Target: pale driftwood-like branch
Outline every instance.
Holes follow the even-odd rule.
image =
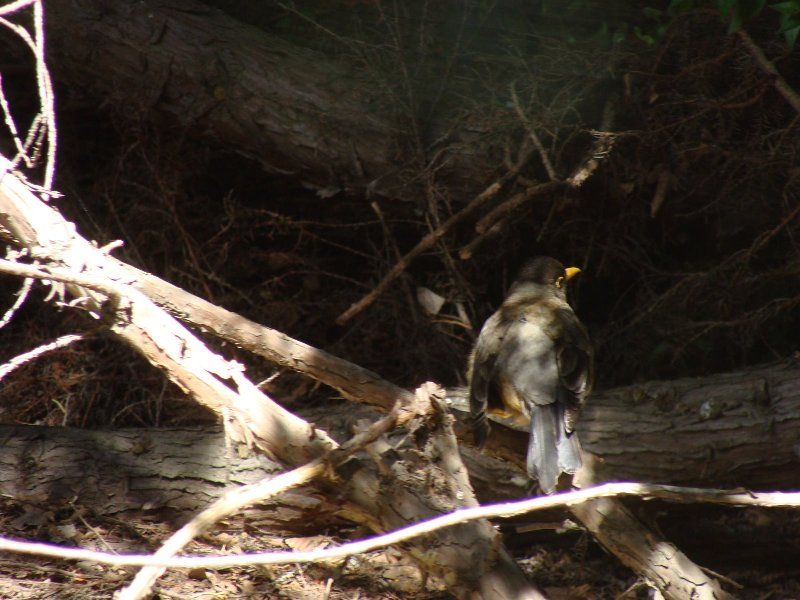
[[[178,568],[196,568],[200,567],[217,569],[257,564],[264,565],[304,563],[348,557],[407,541],[440,529],[476,520],[491,518],[511,518],[535,511],[563,507],[572,507],[582,503],[599,499],[626,497],[657,498],[678,503],[710,503],[731,506],[755,506],[777,508],[800,508],[800,492],[781,492],[759,493],[634,483],[610,483],[586,489],[502,504],[466,508],[406,527],[401,530],[332,548],[300,552],[270,552],[239,555],[169,558],[138,554],[122,555],[36,543],[20,542],[0,537],[0,550],[47,556],[73,560],[84,560],[118,566],[148,566]]]
[[[406,422],[415,414],[412,407],[404,407],[401,420],[401,406],[397,403],[390,413],[346,442],[327,457],[321,457],[293,470],[257,483],[231,490],[193,518],[170,537],[153,556],[162,557],[174,556],[192,540],[208,530],[222,519],[258,502],[262,502],[288,490],[305,484],[324,474],[327,469],[333,469],[354,453],[384,434],[401,422]],[[163,573],[164,569],[160,567],[145,567],[135,577],[131,584],[119,593],[117,600],[138,600],[149,595],[155,582]],[[429,403],[422,408],[431,408]]]
[[[62,348],[82,339],[83,335],[73,334],[68,334],[57,338],[57,339],[13,358],[6,363],[0,366],[0,380],[1,380],[16,369],[25,364],[48,352]]]
[[[326,467],[326,463],[321,457],[307,464],[258,483],[231,490],[197,515],[168,538],[153,556],[166,559],[175,555],[194,539],[210,529],[222,519],[258,502],[263,502],[279,494],[307,483],[322,475]],[[166,566],[145,566],[134,578],[131,583],[117,594],[116,600],[138,600],[149,596],[156,581],[166,571]]]
[[[247,443],[252,439],[246,420],[260,420],[263,428],[255,442],[288,461],[299,461],[315,446],[318,452],[335,447],[335,443],[323,432],[316,431],[306,423],[270,400],[242,375],[242,366],[213,354],[201,341],[155,305],[142,292],[108,277],[99,269],[88,274],[63,268],[34,266],[1,259],[0,270],[7,273],[65,283],[76,287],[76,294],[81,300],[80,304],[99,313],[103,312],[105,303],[109,304],[110,329],[138,350],[152,363],[164,369],[172,380],[183,389],[193,394],[196,399],[218,413],[227,412],[233,415],[233,421],[228,423],[230,434],[235,432],[237,440]],[[75,246],[84,245],[88,253],[81,258],[82,262],[94,258],[101,261],[106,256],[76,236],[70,240]],[[92,291],[106,296],[93,296]]]
[[[70,293],[85,300],[80,306],[106,315],[111,331],[127,342],[201,403],[225,418],[227,431],[237,442],[271,453],[289,464],[305,463],[336,447],[335,442],[325,433],[274,403],[247,379],[238,364],[221,359],[141,292],[127,286],[134,273],[76,234],[75,229],[60,214],[37,198],[17,175],[10,172],[10,163],[4,158],[0,160],[0,232],[9,241],[26,248],[31,258],[46,264],[52,279],[74,280],[66,286]],[[407,452],[408,463],[398,459],[381,466],[364,461],[338,491],[360,508],[350,514],[378,531],[397,528],[415,520],[477,503],[460,459],[450,421],[444,417],[426,420],[427,437],[409,442],[421,446]],[[477,598],[514,597],[541,597],[507,555],[499,542],[498,533],[486,522],[474,522],[442,532],[443,539],[408,551],[435,576],[441,577],[456,595],[475,594]],[[434,459],[443,484],[432,489],[420,478],[417,473],[431,467]],[[108,279],[92,288],[111,292],[111,297],[79,286],[93,278]],[[381,474],[386,470],[397,470],[389,480]]]
[[[5,327],[11,320],[18,309],[20,308],[27,298],[33,283],[33,279],[25,279],[16,295],[16,299],[12,305],[0,319],[0,328]]]

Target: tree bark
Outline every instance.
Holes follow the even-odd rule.
[[[226,447],[222,429],[180,428],[158,429],[120,429],[112,431],[94,431],[66,428],[31,426],[0,426],[0,493],[14,499],[45,504],[57,504],[70,501],[89,507],[99,515],[111,515],[168,509],[183,514],[203,508],[231,487],[255,482],[283,470],[281,465],[263,455],[252,454],[244,458]],[[315,509],[310,497],[306,503],[310,511]]]
[[[604,391],[593,397],[578,426],[585,452],[593,455],[581,477],[591,476],[599,481],[630,480],[657,483],[757,489],[796,489],[800,484],[796,446],[800,433],[800,365],[786,361],[757,369],[624,387]],[[226,451],[219,429],[119,430],[112,432],[86,432],[72,428],[0,427],[1,493],[16,497],[59,499],[75,492],[102,514],[149,505],[194,510],[218,496],[225,485],[249,483],[282,468],[261,454],[242,458],[235,452]],[[494,423],[490,447],[481,454],[462,442],[461,453],[482,502],[509,500],[525,495],[528,483],[522,467],[527,433],[512,431]],[[375,420],[380,414],[366,406],[344,404],[299,410],[299,415],[343,442],[360,420]],[[712,417],[703,418],[700,412],[711,398],[728,408]],[[127,490],[117,481],[123,471],[129,479]],[[150,478],[167,477],[166,482],[150,485]],[[669,405],[657,398],[669,389]],[[88,469],[88,460],[98,460],[97,468]],[[465,443],[470,438],[465,427],[461,427]],[[177,490],[188,490],[186,497],[178,497]],[[641,396],[639,390],[647,390],[648,397]],[[136,488],[145,494],[137,499]]]
[[[236,443],[271,454],[291,465],[322,456],[338,446],[327,433],[291,413],[267,397],[244,376],[242,367],[215,354],[138,290],[125,283],[133,279],[123,263],[111,260],[104,252],[76,234],[75,229],[58,212],[38,199],[5,159],[0,156],[0,236],[27,250],[31,258],[45,264],[41,267],[3,260],[4,272],[49,280],[58,295],[68,292],[83,300],[77,306],[104,318],[110,330],[131,345],[197,401],[217,413],[224,421],[227,435]],[[380,531],[421,520],[477,502],[456,448],[449,415],[441,417],[438,409],[416,418],[415,429],[425,432],[419,437],[407,435],[409,469],[403,460],[392,459],[390,466],[363,460],[344,477],[339,472],[331,482],[339,493],[342,479],[349,481],[345,493],[358,509],[349,516]],[[503,598],[506,589],[516,590],[512,597],[541,597],[513,562],[504,558],[500,536],[485,519],[435,533],[432,540],[411,545],[410,551],[433,575],[441,577],[452,592],[461,597]],[[419,398],[406,392],[400,400],[402,409],[408,409]],[[432,489],[420,471],[432,476],[440,485]],[[394,477],[385,477],[386,469],[395,470]],[[429,406],[439,402],[425,396]],[[404,469],[414,476],[400,477]]]
[[[590,482],[633,481],[693,486],[744,487],[755,490],[793,489],[799,486],[797,440],[800,436],[800,364],[792,358],[778,363],[727,373],[638,384],[597,392],[587,402],[577,426],[583,448],[591,457],[577,478]],[[486,451],[511,462],[524,456],[528,433],[505,421],[495,418]],[[448,391],[453,408],[466,415],[468,407],[463,388]],[[461,435],[470,441],[465,428]]]
[[[178,122],[191,133],[224,142],[225,146],[256,158],[270,171],[287,174],[333,193],[337,190],[368,190],[394,196],[411,176],[405,177],[399,150],[407,144],[408,125],[398,120],[386,82],[377,80],[364,65],[349,65],[325,55],[294,45],[194,0],[147,0],[131,3],[112,0],[65,0],[48,4],[48,40],[54,76],[102,102],[110,101],[128,112],[133,107],[152,109]],[[489,160],[489,149],[478,141],[492,129],[475,118],[472,123],[449,133],[447,149],[440,157],[445,168],[438,173],[461,189],[474,190],[500,162]],[[431,139],[442,137],[447,123],[431,124]],[[457,138],[470,138],[469,151],[459,149],[464,143]]]
[[[745,486],[751,489],[793,489],[800,485],[799,460],[796,443],[800,436],[800,366],[794,358],[783,362],[736,372],[634,385],[598,394],[590,399],[579,429],[584,448],[599,459],[591,466],[591,479],[598,481],[628,480],[685,485],[700,484],[727,487]]]

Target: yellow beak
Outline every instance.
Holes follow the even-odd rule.
[[[569,267],[565,269],[565,279],[568,281],[576,275],[580,273],[582,269],[575,267]]]

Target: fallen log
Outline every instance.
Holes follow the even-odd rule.
[[[0,157],[0,234],[6,241],[24,249],[39,265],[2,260],[2,270],[9,274],[48,280],[59,297],[70,294],[81,300],[75,305],[103,319],[110,331],[142,354],[196,400],[220,416],[230,439],[241,447],[264,452],[290,465],[306,462],[334,450],[339,445],[325,432],[279,406],[259,390],[244,376],[242,367],[211,352],[203,343],[158,307],[147,296],[130,285],[133,273],[76,233],[73,225],[34,195],[24,180],[12,171],[10,162]],[[414,428],[426,430],[424,437],[407,436],[412,447],[404,458],[383,466],[380,459],[361,461],[344,477],[336,471],[328,474],[329,482],[340,493],[342,479],[346,480],[345,494],[356,508],[348,517],[380,531],[397,528],[459,507],[475,505],[476,501],[456,446],[450,418],[440,418],[438,409],[421,413]],[[408,551],[433,575],[441,579],[456,596],[480,598],[541,598],[540,592],[530,584],[502,546],[499,535],[486,520],[468,523],[434,534],[435,539],[410,545]],[[442,484],[430,489],[427,478],[403,476],[403,472],[428,471]],[[404,411],[421,399],[406,391],[398,403]],[[386,478],[386,467],[395,475]]]
[[[307,182],[329,194],[339,191],[368,190],[395,197],[413,176],[397,161],[409,127],[390,106],[395,97],[357,58],[351,64],[289,42],[195,0],[147,0],[129,4],[109,0],[69,1],[48,4],[47,34],[54,75],[100,103],[112,102],[127,112],[136,107],[159,114],[193,134],[215,141],[259,161],[268,170]],[[484,140],[493,129],[488,120],[481,124],[480,109],[468,125],[459,109],[452,111],[449,120],[463,119],[457,131],[447,120],[430,125],[431,139],[447,139],[447,146],[440,149],[440,177],[454,183],[454,189],[473,190],[485,185],[487,175],[503,161],[498,152],[494,161]]]

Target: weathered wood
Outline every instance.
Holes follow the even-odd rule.
[[[59,427],[19,426],[0,426],[0,494],[14,499],[49,505],[70,501],[89,507],[97,514],[110,515],[167,509],[182,513],[203,508],[230,487],[255,482],[282,470],[281,465],[263,455],[239,456],[233,448],[226,449],[223,431],[217,428],[121,429],[110,431],[93,431]],[[312,511],[315,507],[315,501],[309,497],[303,503]]]
[[[800,483],[800,459],[796,445],[800,435],[800,364],[793,358],[776,364],[735,372],[634,385],[598,394],[591,399],[579,427],[582,442],[585,449],[601,459],[593,465],[592,479],[599,481],[628,480],[689,485],[699,484],[726,487],[744,486],[753,489],[796,489]]]
[[[680,550],[661,536],[648,530],[621,502],[608,498],[590,501],[571,509],[573,513],[593,536],[608,550],[634,571],[659,590],[666,600],[684,600],[688,598],[699,600],[720,600],[732,598],[720,586],[717,581],[705,573]]]
[[[800,434],[800,364],[792,358],[781,362],[729,373],[638,384],[597,392],[589,399],[577,426],[584,451],[594,456],[580,477],[592,481],[627,481],[720,487],[744,487],[763,490],[796,489],[800,484],[800,459],[796,447]],[[527,431],[514,431],[506,421],[493,424],[487,451],[508,460],[518,460],[524,455]],[[463,389],[449,390],[452,406],[466,414],[467,404]]]
[[[85,299],[79,307],[104,315],[110,330],[142,354],[191,396],[224,419],[227,435],[244,446],[256,448],[292,465],[318,457],[338,446],[329,435],[276,404],[246,379],[239,365],[222,359],[158,307],[142,292],[122,283],[134,278],[122,262],[114,261],[75,232],[57,211],[37,198],[17,175],[10,171],[10,163],[0,156],[0,232],[10,242],[22,245],[32,257],[47,265],[40,268],[3,260],[4,272],[64,283],[72,294]],[[349,517],[382,531],[476,502],[454,441],[449,419],[427,420],[417,426],[427,428],[425,438],[433,450],[427,453],[420,447],[408,455],[415,459],[414,478],[385,478],[377,466],[365,460],[350,478],[347,495],[355,507]],[[498,534],[486,521],[477,521],[433,534],[433,540],[411,545],[411,550],[434,575],[440,576],[455,595],[489,599],[505,597],[497,582],[511,582],[519,597],[540,596],[512,561],[496,560],[503,547]],[[442,485],[431,490],[421,472],[437,477]]]
[[[707,485],[719,485],[708,478],[709,464],[715,454],[722,454],[721,467],[713,472],[728,482],[735,478],[740,486],[748,476],[761,483],[787,477],[785,468],[769,474],[737,454],[742,439],[731,440],[730,430],[754,433],[767,444],[782,443],[780,452],[772,452],[773,464],[784,466],[795,459],[793,444],[800,422],[791,415],[799,413],[774,406],[760,413],[750,411],[750,402],[761,406],[769,395],[768,405],[785,397],[793,407],[797,401],[799,386],[786,382],[760,382],[771,369],[767,368],[755,375],[751,372],[721,375],[718,390],[713,380],[692,379],[635,386],[597,396],[591,401],[579,426],[585,448],[600,457],[600,461],[586,461],[592,471],[579,474],[586,481],[601,481],[634,477],[654,482],[687,483],[702,481]],[[149,276],[136,282],[150,295],[173,306],[185,319],[265,356],[279,355],[283,364],[333,385],[348,397],[377,404],[387,402],[394,390],[372,374],[364,380],[378,395],[367,394],[356,379],[349,379],[345,390],[335,373],[352,373],[348,362],[312,350],[288,337],[235,316],[234,321],[245,326],[233,328],[226,315],[211,305],[180,291],[171,294],[170,286]],[[726,596],[717,584],[671,544],[644,526],[618,500],[605,502],[607,518],[598,520],[590,507],[576,515],[610,551],[656,585],[667,598],[680,598],[685,589],[678,581],[718,599]],[[525,444],[519,433],[495,427],[495,435],[490,441],[490,448],[505,458],[522,460]],[[665,460],[652,460],[652,479],[643,476],[650,462],[639,459],[652,433],[654,445],[670,448]],[[715,421],[723,418],[722,432],[711,436],[720,443],[711,447],[705,432],[715,427]],[[657,562],[651,549],[654,545],[665,549],[674,560]],[[310,361],[286,361],[285,356],[307,355]],[[679,440],[674,431],[677,424],[686,427]],[[773,417],[778,417],[773,435],[768,433]],[[782,381],[782,369],[779,365],[773,375]],[[640,421],[651,426],[643,429],[638,426]],[[685,451],[684,461],[679,454]]]
[[[406,144],[408,125],[397,121],[397,112],[386,107],[391,92],[361,64],[347,65],[327,55],[296,46],[194,0],[148,0],[120,3],[114,0],[65,0],[48,4],[48,42],[54,75],[101,101],[115,103],[127,110],[140,106],[177,120],[188,131],[221,142],[259,160],[270,171],[285,173],[330,191],[356,189],[395,195],[410,176],[404,176],[402,165],[398,165],[398,148]],[[444,166],[438,177],[450,176],[462,189],[476,190],[501,160],[490,161],[480,140],[492,129],[478,120],[448,134],[448,149],[441,156]],[[438,138],[444,131],[446,124],[431,124],[431,133]]]

